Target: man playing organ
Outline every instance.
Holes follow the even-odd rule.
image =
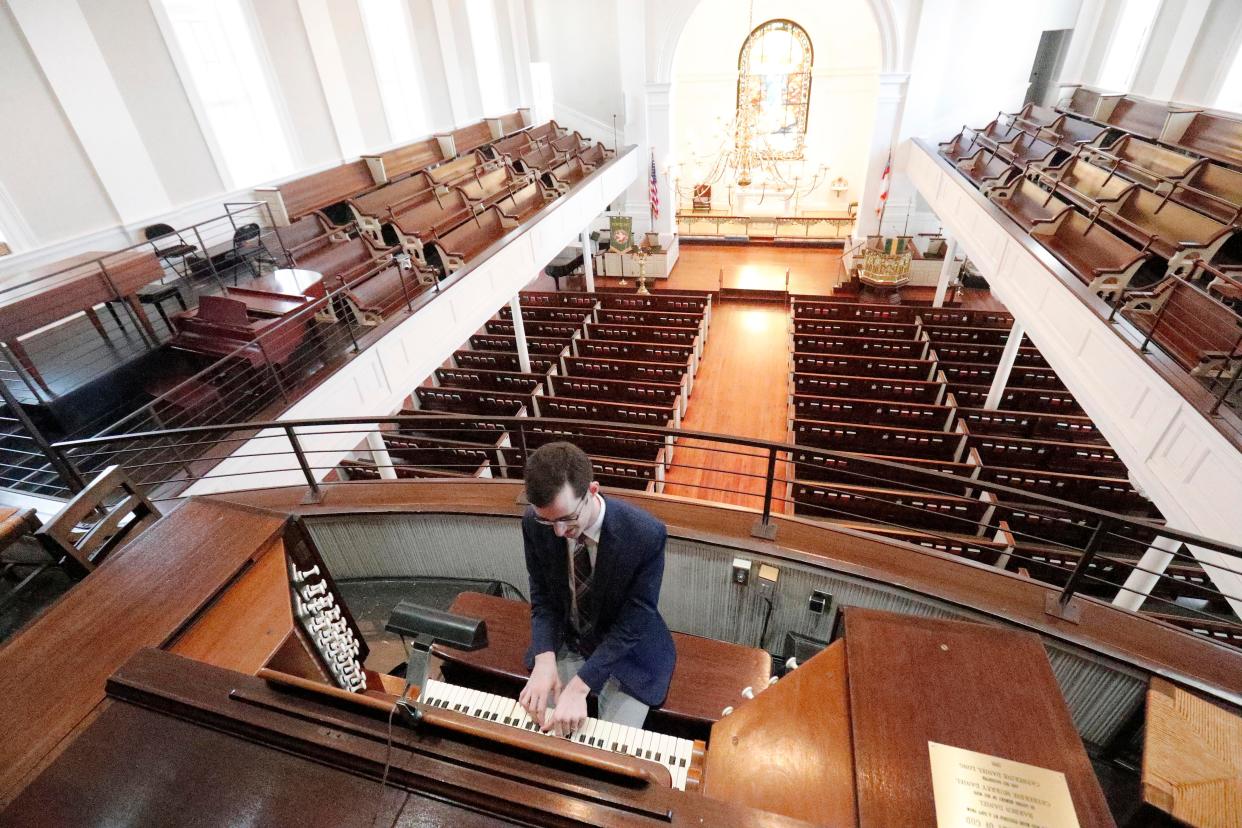
[[[532,673],[518,701],[547,730],[567,737],[586,720],[588,693],[597,694],[600,719],[641,729],[649,708],[664,702],[676,660],[672,637],[657,607],[664,567],[666,532],[664,525],[643,510],[619,500],[605,500],[593,478],[591,461],[582,450],[567,442],[553,442],[539,448],[528,457],[524,476],[526,496],[530,504],[521,524],[530,586],[532,643],[525,660]]]

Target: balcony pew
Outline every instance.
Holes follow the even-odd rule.
[[[1047,439],[1071,442],[1106,443],[1106,440],[1088,417],[1058,414],[1048,414],[1032,412],[1019,412],[958,407],[956,415],[966,423],[972,434],[987,434],[1035,439]]]
[[[954,164],[969,158],[980,150],[975,131],[964,128],[948,141],[939,143],[938,150],[947,160]]]
[[[327,217],[318,211],[313,211],[288,225],[276,228],[276,233],[284,250],[291,258],[300,257],[312,257],[322,248],[337,241],[342,241],[347,238],[345,231],[335,227]]]
[[[1194,258],[1201,258],[1211,264],[1223,246],[1235,234],[1235,229],[1167,198],[1163,198],[1139,186],[1133,186],[1117,198],[1100,202],[1099,219],[1118,234],[1146,247],[1169,263],[1168,274],[1177,276],[1189,273]]]
[[[446,192],[474,177],[477,170],[485,166],[485,160],[475,152],[458,148],[458,157],[427,169],[423,171],[430,181],[442,192]]]
[[[514,165],[522,172],[542,177],[543,172],[551,169],[560,163],[560,155],[551,147],[550,143],[543,143],[534,145],[515,160]]]
[[[936,361],[932,359],[908,359],[832,354],[820,354],[795,352],[790,355],[793,374],[817,374],[931,381],[936,372]]]
[[[950,432],[913,429],[890,426],[795,420],[791,430],[791,442],[799,446],[862,454],[874,454],[898,459],[908,457],[960,462],[967,454],[966,433],[960,429]]]
[[[1094,115],[1094,120],[1104,125],[1113,127],[1120,131],[1151,140],[1157,140],[1163,132],[1166,122],[1173,107],[1169,103],[1150,100],[1132,95],[1103,95]]]
[[[457,270],[498,241],[516,225],[516,221],[502,214],[497,207],[490,207],[447,232],[438,234],[430,243],[439,265],[446,274]]]
[[[543,386],[545,378],[544,374],[491,370],[472,368],[454,368],[442,367],[436,369],[433,376],[437,385],[448,388],[468,388],[509,392],[530,395]]]
[[[1047,130],[1055,131],[1055,127],[1067,117],[1062,113],[1057,112],[1054,108],[1042,106],[1034,103],[1026,103],[1020,111],[1006,115],[1010,122],[1016,127],[1026,133],[1037,135],[1042,131]]]
[[[389,219],[391,207],[402,205],[420,203],[431,199],[434,193],[435,185],[425,174],[420,172],[397,181],[365,192],[346,201],[360,230],[377,243],[382,243],[382,225]]]
[[[794,316],[793,329],[795,334],[830,335],[912,341],[918,338],[920,326],[916,324],[899,324],[851,321],[831,319],[803,318]]]
[[[993,186],[1006,184],[1013,176],[1018,174],[1018,169],[1010,164],[994,152],[985,149],[964,160],[957,162],[956,167],[961,173],[986,193],[987,189]]]
[[[1008,184],[991,188],[986,196],[1025,230],[1029,232],[1033,225],[1054,220],[1064,211],[1073,209],[1071,205],[1056,195],[1054,191],[1045,190],[1026,176],[1016,178]]]
[[[1019,388],[1012,386],[1007,386],[1001,397],[999,408],[1008,411],[1029,411],[1043,413],[1061,413],[1075,415],[1080,415],[1084,413],[1074,397],[1067,392],[1044,389]],[[974,385],[954,384],[953,393],[960,407],[979,408],[983,407],[990,391],[990,385]]]
[[[790,379],[794,395],[855,398],[915,403],[925,405],[941,405],[945,402],[947,387],[942,376],[936,380],[915,380],[895,379],[873,376],[852,376],[795,372]]]
[[[542,393],[538,388],[534,394],[525,394],[477,389],[455,388],[444,388],[423,385],[415,389],[414,400],[419,408],[430,411],[499,416],[522,416],[531,411],[532,400]]]
[[[542,124],[528,128],[526,132],[531,138],[532,142],[536,144],[544,144],[549,143],[565,134],[566,130],[562,127],[554,120],[550,120]]]
[[[1207,377],[1228,382],[1242,366],[1242,315],[1193,284],[1176,277],[1167,279],[1150,291],[1129,293],[1123,312],[1146,336],[1141,347],[1144,351],[1151,341],[1194,376]],[[1194,265],[1196,274],[1203,267],[1202,263]]]
[[[917,429],[948,431],[953,425],[956,408],[951,405],[924,404],[874,399],[816,396],[794,393],[790,409],[790,423],[795,420],[892,425]]]
[[[380,184],[390,183],[420,172],[445,160],[439,141],[434,136],[423,140],[390,150],[378,155],[362,156],[363,160],[368,163],[375,181]]]
[[[520,372],[518,357],[515,352],[500,352],[462,349],[453,352],[451,359],[454,367],[465,369],[475,369]],[[531,371],[539,374],[543,374],[559,365],[558,355],[544,355],[530,354]]]
[[[469,126],[458,128],[450,133],[455,150],[459,156],[468,154],[488,144],[494,139],[491,128],[486,121],[480,121]]]
[[[1035,162],[1048,162],[1058,150],[1057,146],[1033,134],[1022,131],[1015,135],[1011,139],[996,146],[995,151],[1004,161],[1019,167]]]
[[[1242,120],[1232,113],[1201,111],[1197,112],[1170,112],[1165,127],[1160,137],[1161,142],[1196,155],[1236,167],[1242,167]]]
[[[1031,168],[1030,173],[1060,197],[1086,211],[1091,212],[1100,201],[1116,198],[1132,186],[1131,182],[1116,173],[1091,163],[1079,153],[1057,164]]]
[[[314,211],[323,211],[331,221],[345,224],[347,210],[337,207],[349,198],[374,187],[375,182],[365,161],[358,160],[295,179],[273,187],[255,187],[256,194],[271,205],[278,225],[289,224]]]
[[[424,268],[403,269],[396,263],[382,262],[354,281],[340,283],[342,297],[361,326],[375,326],[402,307],[411,307],[412,300],[431,288],[435,281],[435,275]]]
[[[421,262],[431,263],[426,246],[441,233],[446,233],[471,220],[474,215],[474,209],[459,190],[454,189],[444,193],[428,193],[424,197],[401,203],[390,208],[388,220],[396,233],[398,241],[405,250]]]
[[[490,143],[490,150],[495,153],[498,158],[506,159],[511,162],[534,147],[535,143],[528,131],[518,131]]]
[[[1057,111],[1074,114],[1086,118],[1093,118],[1103,95],[1099,91],[1080,85],[1074,85],[1065,89],[1056,106]]]
[[[1093,292],[1106,297],[1113,296],[1125,291],[1150,258],[1147,252],[1148,243],[1154,248],[1156,239],[1145,240],[1143,249],[1137,249],[1100,222],[1091,219],[1073,210],[1064,212],[1051,221],[1036,224],[1030,230],[1031,237],[1039,242]]]
[[[920,309],[910,306],[883,305],[859,302],[842,302],[826,301],[812,297],[803,297],[795,296],[792,300],[793,317],[801,318],[835,319],[883,323],[912,324],[917,323]]]
[[[1130,180],[1154,190],[1172,180],[1181,179],[1198,163],[1196,159],[1127,134],[1119,137],[1108,147],[1084,146],[1080,154],[1100,167],[1116,171]]]
[[[929,343],[925,338],[919,341],[887,340],[877,340],[866,337],[859,337],[816,335],[793,333],[793,352],[799,353],[843,354],[859,356],[886,357],[921,360],[927,358]]]
[[[835,521],[877,523],[891,526],[895,525],[928,532],[941,532],[978,537],[989,536],[996,531],[992,524],[995,508],[992,498],[987,492],[977,497],[964,497],[931,492],[921,492],[857,485],[795,480],[792,493],[794,515],[817,517]]]
[[[513,193],[532,183],[533,178],[526,174],[516,172],[509,166],[503,165],[486,172],[476,172],[474,176],[457,185],[463,197],[478,210],[492,206]]]
[[[553,375],[545,378],[549,396],[583,399],[605,399],[625,403],[634,403],[650,405],[676,405],[679,417],[684,417],[688,401],[684,395],[685,387],[683,382],[663,383],[640,382],[628,379],[607,379],[575,376]]]
[[[1174,183],[1172,198],[1182,204],[1224,224],[1237,225],[1242,214],[1242,171],[1229,168],[1207,161],[1201,161],[1179,181]]]
[[[555,198],[555,194],[548,192],[538,181],[533,181],[519,189],[506,193],[503,197],[496,201],[495,205],[504,217],[511,220],[516,224],[524,222],[544,207],[547,203]]]
[[[1128,470],[1111,447],[1077,442],[1031,439],[974,433],[970,432],[970,445],[977,450],[983,465],[1012,468],[1053,469],[1064,472],[1111,477],[1125,477]]]
[[[541,175],[541,182],[547,187],[562,195],[567,193],[575,185],[583,180],[589,172],[585,165],[576,157],[570,157],[548,169]]]
[[[1062,152],[1075,153],[1081,146],[1099,141],[1101,137],[1108,130],[1089,121],[1066,114],[1056,125],[1045,128],[1039,135],[1045,140],[1055,144]]]
[[[577,154],[578,161],[584,165],[588,171],[597,168],[606,162],[610,157],[615,157],[615,153],[607,149],[601,142],[598,142],[586,148]]]
[[[470,337],[469,342],[471,348],[480,351],[495,351],[510,352],[516,355],[517,351],[516,338],[512,335],[488,334],[475,334]],[[528,350],[532,359],[537,355],[552,357],[558,357],[566,350],[566,341],[561,338],[547,338],[528,336],[526,340]]]

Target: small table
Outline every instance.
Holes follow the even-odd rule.
[[[750,685],[756,692],[768,682],[772,658],[763,650],[696,636],[672,632],[677,661],[666,700],[658,709],[662,714],[693,724],[709,726],[720,719],[722,708],[741,703],[741,690]],[[432,651],[444,661],[495,677],[524,683],[530,675],[524,664],[524,655],[530,644],[530,610],[528,604],[482,593],[462,592],[452,604],[449,612],[486,621],[489,642],[485,648],[465,652],[437,643]]]
[[[1231,828],[1242,824],[1242,811],[1237,794],[1242,787],[1242,718],[1219,705],[1188,692],[1166,680],[1156,677],[1151,680],[1147,697],[1146,720],[1141,778],[1143,802],[1197,828]]]

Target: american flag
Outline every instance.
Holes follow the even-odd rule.
[[[654,157],[654,150],[652,150],[651,156],[649,182],[649,202],[652,221],[659,216],[659,201],[657,172]]]
[[[889,193],[889,188],[891,172],[891,149],[883,172],[881,177],[882,191],[879,197],[879,202],[876,209],[877,215],[882,217],[884,209]]]

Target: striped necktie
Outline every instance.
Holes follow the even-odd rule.
[[[594,650],[593,617],[589,604],[593,581],[593,567],[585,538],[580,538],[575,546],[572,559],[573,565],[575,601],[577,609],[576,628],[579,650],[584,657]]]

